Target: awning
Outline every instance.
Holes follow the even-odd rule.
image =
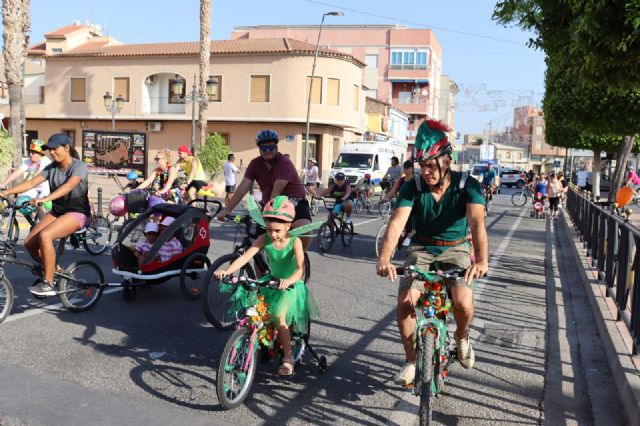
[[[393,83],[404,83],[425,84],[429,84],[429,80],[427,79],[417,79],[397,78],[389,78],[389,81]]]

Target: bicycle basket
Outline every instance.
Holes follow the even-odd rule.
[[[148,195],[146,191],[139,190],[135,190],[127,194],[125,194],[127,210],[130,213],[141,213],[147,210],[147,199]]]

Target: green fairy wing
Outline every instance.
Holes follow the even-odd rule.
[[[251,218],[256,222],[263,227],[267,227],[266,226],[264,219],[262,216],[260,207],[253,197],[250,194],[247,200],[247,205],[249,212]]]
[[[291,229],[290,229],[288,233],[290,237],[298,237],[298,236],[306,234],[319,228],[323,223],[324,222],[314,222],[316,223],[312,223],[295,228]]]

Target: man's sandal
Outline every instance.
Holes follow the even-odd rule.
[[[293,375],[294,369],[294,364],[295,362],[293,358],[285,358],[282,363],[278,369],[276,373],[279,376],[289,376]]]

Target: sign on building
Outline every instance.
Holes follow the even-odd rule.
[[[482,161],[486,161],[495,159],[495,145],[492,145],[484,144],[480,146],[480,160]]]
[[[134,132],[116,132],[87,130],[83,131],[82,148],[82,158],[89,166],[91,172],[91,167],[96,168],[112,169],[114,174],[125,174],[132,170],[138,171],[141,176],[145,176],[146,154],[146,133]]]

